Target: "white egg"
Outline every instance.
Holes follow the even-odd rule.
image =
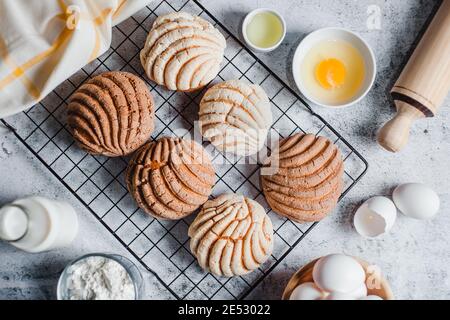
[[[357,232],[364,237],[374,238],[382,235],[390,231],[396,220],[397,214],[397,210],[393,202],[389,199],[385,197],[375,197],[366,201],[356,212],[354,218],[354,225]]]
[[[300,285],[291,293],[290,300],[319,300],[327,296],[327,294],[320,289],[313,283],[305,283]]]
[[[364,297],[358,300],[364,300],[376,301],[380,301],[384,300],[380,297],[375,295],[370,295],[366,297]]]
[[[316,263],[313,269],[313,278],[316,285],[324,291],[331,292],[350,293],[357,289],[363,284],[365,283],[366,275],[364,270],[360,263],[353,258],[349,256],[341,254],[334,254],[322,258]]]
[[[415,183],[401,185],[394,190],[393,197],[396,206],[403,214],[409,217],[421,220],[428,220],[434,218],[439,211],[440,203],[439,195],[426,185]]]
[[[322,300],[338,300],[342,301],[347,300],[355,300],[355,297],[351,295],[345,293],[337,292],[332,292],[325,298]]]
[[[346,294],[351,296],[355,299],[360,299],[366,297],[367,297],[368,292],[367,287],[365,283],[362,283],[358,288],[351,292]]]

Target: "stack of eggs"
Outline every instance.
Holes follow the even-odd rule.
[[[295,288],[290,296],[290,300],[384,300],[377,296],[368,296],[368,290],[366,286],[366,274],[364,269],[358,261],[351,257],[340,254],[334,254],[322,258],[314,265],[313,272],[313,282],[304,283]]]

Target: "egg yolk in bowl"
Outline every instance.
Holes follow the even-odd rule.
[[[320,62],[316,67],[315,75],[317,80],[322,87],[326,89],[330,89],[337,88],[341,87],[345,82],[346,74],[346,69],[344,64],[340,60],[332,58],[333,59],[327,59]]]
[[[304,88],[311,97],[318,102],[323,104],[332,106],[345,104],[352,100],[359,92],[363,85],[365,77],[365,64],[363,56],[354,46],[347,42],[342,40],[325,40],[313,46],[305,56],[301,65],[301,75]]]

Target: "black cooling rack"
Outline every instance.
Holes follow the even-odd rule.
[[[17,137],[80,202],[111,232],[122,245],[178,299],[244,299],[269,274],[317,224],[298,225],[270,211],[259,186],[259,164],[244,164],[241,159],[233,159],[219,153],[207,144],[203,144],[212,156],[217,172],[217,182],[212,196],[227,192],[236,192],[255,199],[265,207],[273,222],[275,234],[275,249],[269,260],[257,270],[249,275],[230,279],[220,278],[201,270],[190,252],[187,230],[193,216],[176,222],[160,221],[149,217],[138,208],[127,192],[123,176],[128,160],[123,158],[108,158],[86,154],[76,146],[66,127],[66,107],[68,98],[88,78],[105,71],[116,70],[128,71],[140,75],[147,83],[154,97],[156,106],[155,130],[151,139],[179,133],[179,128],[192,133],[198,109],[197,105],[204,91],[193,93],[171,92],[147,80],[139,60],[139,54],[152,23],[159,15],[182,10],[198,15],[210,21],[223,33],[227,40],[227,48],[223,68],[214,82],[237,78],[261,85],[269,96],[275,121],[273,129],[281,138],[297,132],[320,134],[329,138],[337,144],[345,157],[345,187],[341,200],[367,171],[368,163],[339,133],[309,107],[306,102],[265,65],[197,1],[155,1],[124,22],[114,28],[111,49],[68,79],[37,105],[25,112],[2,121]]]

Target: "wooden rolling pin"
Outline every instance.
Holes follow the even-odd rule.
[[[419,44],[392,90],[391,94],[397,108],[397,115],[378,132],[378,143],[386,149],[392,152],[398,152],[407,144],[412,123],[419,118],[434,117],[442,104],[450,89],[450,0],[444,0]]]

